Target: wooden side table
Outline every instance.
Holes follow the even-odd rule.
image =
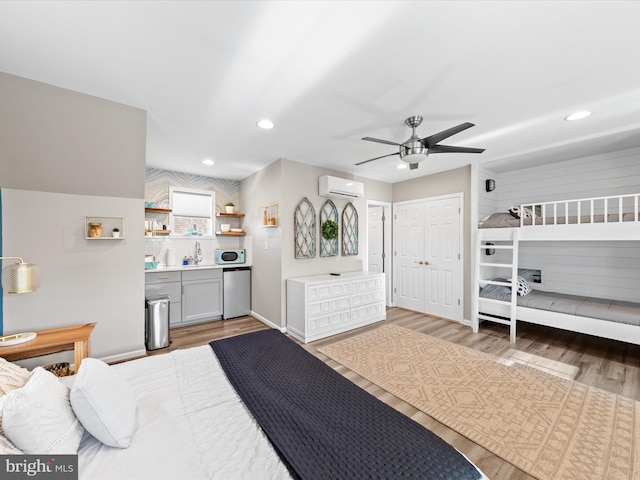
[[[57,353],[74,349],[74,363],[75,371],[77,372],[83,359],[88,357],[90,353],[90,336],[96,324],[97,323],[88,323],[86,324],[69,326],[44,330],[36,331],[37,337],[33,340],[20,344],[8,346],[0,347],[0,356],[9,361],[21,360],[54,353]]]

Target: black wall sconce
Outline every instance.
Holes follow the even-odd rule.
[[[493,179],[487,179],[485,183],[485,186],[486,192],[490,192],[494,190],[495,188],[495,180]]]
[[[485,251],[486,255],[494,255],[495,253],[495,248],[486,248]],[[492,246],[495,244],[487,242],[485,245],[486,246]]]

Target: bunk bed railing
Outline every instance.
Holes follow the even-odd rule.
[[[629,194],[623,195],[591,198],[532,203],[520,205],[520,212],[529,211],[532,218],[526,218],[524,214],[520,214],[520,227],[526,227],[567,224],[613,223],[632,222],[640,223],[639,202],[640,194]]]

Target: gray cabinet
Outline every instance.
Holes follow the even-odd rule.
[[[223,312],[223,298],[222,269],[206,269],[202,270],[186,271],[182,272],[182,321],[183,323],[217,319],[221,319]]]
[[[182,321],[182,311],[181,304],[182,300],[181,277],[181,272],[150,272],[145,274],[145,297],[161,295],[168,295],[170,299],[170,325],[179,325]]]
[[[145,296],[169,295],[170,301],[170,323],[171,327],[206,321],[222,319],[223,310],[223,292],[222,269],[218,268],[205,268],[203,269],[176,271],[155,271],[145,273]]]

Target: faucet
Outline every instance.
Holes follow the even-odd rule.
[[[203,260],[202,257],[202,253],[199,241],[195,241],[195,247],[194,264],[197,265]]]

